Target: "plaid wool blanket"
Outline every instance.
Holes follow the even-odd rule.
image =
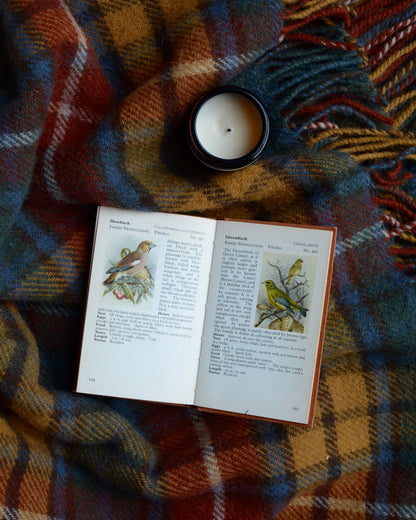
[[[182,0],[0,0],[0,344],[0,517],[27,520],[189,519],[416,519],[416,396],[415,273],[416,269],[415,128],[416,3],[409,0]],[[78,395],[72,393],[96,204],[208,216],[337,226],[338,237],[315,424],[312,429],[204,413],[187,408]],[[271,139],[260,161],[238,172],[212,172],[197,163],[188,149],[184,131],[190,107],[203,92],[225,83],[249,88],[264,101],[271,119]]]

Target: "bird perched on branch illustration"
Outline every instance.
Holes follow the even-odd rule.
[[[299,258],[293,264],[290,268],[288,278],[285,285],[289,285],[292,279],[296,276],[300,274],[302,267],[303,260]]]
[[[134,276],[145,268],[147,262],[149,257],[149,251],[157,245],[148,240],[140,242],[136,250],[126,255],[112,267],[105,272],[111,275],[102,284],[107,285],[115,281],[118,276],[125,275]]]
[[[268,280],[263,282],[266,288],[268,300],[272,307],[274,307],[280,310],[286,310],[290,312],[288,313],[294,314],[294,311],[298,311],[305,317],[309,309],[303,307],[287,295],[284,291],[280,290],[272,280]]]

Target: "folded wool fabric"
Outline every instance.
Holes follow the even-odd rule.
[[[416,253],[415,146],[416,95],[414,91],[416,4],[410,1],[364,0],[209,1],[85,0],[0,0],[0,66],[0,512],[3,518],[46,519],[323,519],[416,518],[415,470],[416,466],[416,364],[415,287]],[[312,429],[205,413],[181,407],[79,395],[72,393],[96,204],[210,216],[337,226],[338,237],[315,424]],[[188,149],[185,136],[186,119],[192,105],[202,92],[224,83],[248,87],[265,102],[271,121],[271,139],[260,162],[236,172],[213,172],[198,164]]]

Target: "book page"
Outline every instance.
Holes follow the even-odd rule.
[[[196,405],[203,407],[306,424],[309,416],[324,306],[330,253],[335,235],[333,230],[226,221],[217,223],[211,278],[196,395]]]
[[[184,404],[193,404],[213,244],[216,221],[180,215],[120,210],[104,207],[99,208],[78,377],[76,392]]]

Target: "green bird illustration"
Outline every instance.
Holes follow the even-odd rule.
[[[289,285],[292,279],[299,274],[300,274],[302,267],[303,260],[299,258],[293,264],[290,268],[289,270],[289,274],[288,278],[285,285]]]
[[[276,308],[280,310],[287,310],[292,314],[296,311],[300,312],[302,316],[306,317],[306,313],[310,310],[301,306],[288,296],[284,291],[280,290],[272,280],[268,280],[263,282],[266,287],[267,297],[271,305]]]

